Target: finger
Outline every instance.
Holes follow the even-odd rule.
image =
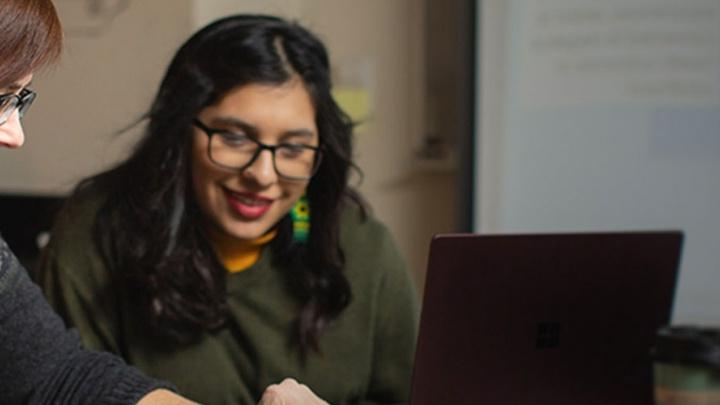
[[[280,392],[281,390],[278,384],[272,384],[266,388],[259,402],[259,405],[271,405],[281,403],[278,402],[281,395]]]
[[[301,385],[297,380],[291,377],[286,377],[288,378],[283,379],[280,385],[291,386],[296,386]]]

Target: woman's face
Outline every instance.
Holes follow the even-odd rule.
[[[16,108],[4,124],[0,124],[0,146],[10,148],[19,148],[24,142],[24,135],[18,111]],[[11,94],[19,94],[24,88],[28,86],[32,79],[32,74],[26,76],[6,87],[0,88],[0,95]]]
[[[246,240],[258,238],[273,228],[280,219],[288,213],[298,199],[304,194],[308,181],[290,181],[278,176],[275,170],[271,151],[263,150],[252,164],[243,170],[230,170],[219,167],[209,159],[207,151],[209,138],[201,129],[194,128],[191,171],[195,197],[204,216],[206,226],[212,227],[224,234],[240,240]],[[309,94],[300,79],[296,78],[280,85],[248,84],[231,91],[216,104],[203,109],[197,118],[207,127],[249,136],[266,145],[289,143],[316,146],[320,143],[315,120],[315,110]]]

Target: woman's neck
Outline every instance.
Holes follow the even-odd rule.
[[[276,229],[273,229],[258,238],[249,240],[238,239],[212,228],[208,228],[206,233],[218,259],[227,270],[228,272],[233,273],[240,272],[249,268],[258,261],[263,246],[272,241],[277,233]]]

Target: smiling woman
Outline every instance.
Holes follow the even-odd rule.
[[[90,346],[115,352],[148,373],[170,380],[185,394],[208,404],[231,404],[256,402],[266,389],[291,376],[331,403],[363,402],[392,403],[407,401],[417,322],[417,300],[411,280],[388,229],[369,214],[359,195],[347,185],[352,163],[352,123],[332,97],[328,55],[323,44],[302,26],[272,16],[240,15],[220,19],[197,32],[176,52],[149,112],[146,132],[132,155],[115,168],[83,181],[59,218],[42,261],[41,280],[49,299]]]
[[[304,193],[313,173],[316,150],[319,141],[315,118],[315,109],[309,94],[300,80],[296,78],[280,85],[251,84],[232,90],[217,104],[203,109],[199,115],[201,121],[226,128],[215,139],[224,139],[220,146],[202,130],[196,130],[192,142],[192,180],[197,203],[211,227],[240,240],[249,240],[261,237],[285,216]],[[269,153],[264,153],[264,149],[269,149]]]

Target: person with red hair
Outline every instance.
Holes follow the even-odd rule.
[[[106,353],[89,351],[82,348],[76,332],[69,331],[43,298],[39,288],[32,282],[4,240],[0,236],[0,403],[59,404],[67,403],[78,404],[129,404],[190,403],[167,390],[172,387],[165,382],[147,377],[134,368],[127,366],[120,358]],[[3,0],[0,9],[0,147],[18,148],[25,142],[21,119],[36,97],[36,93],[28,87],[36,70],[57,60],[62,50],[62,30],[55,10],[50,0]]]

